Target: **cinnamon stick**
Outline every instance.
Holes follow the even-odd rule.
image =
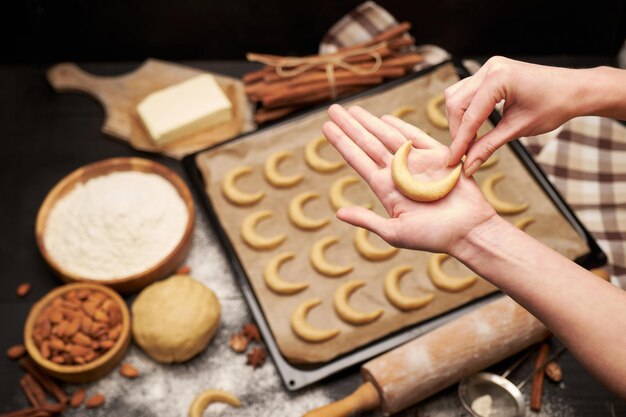
[[[66,404],[69,400],[67,393],[49,377],[42,372],[29,357],[20,359],[19,363],[22,368],[36,380],[39,384],[62,404]]]
[[[52,413],[44,409],[36,407],[31,407],[0,414],[0,417],[48,417],[52,415]]]
[[[274,120],[278,119],[296,111],[302,107],[299,106],[288,106],[272,109],[268,109],[262,108],[258,110],[255,114],[254,119],[257,124],[263,124],[268,122]]]
[[[540,347],[536,358],[534,368],[535,372],[533,376],[531,389],[530,406],[531,410],[539,411],[541,407],[542,395],[544,376],[543,368],[547,359],[550,347],[547,342],[543,342]]]
[[[23,375],[19,382],[21,388],[30,403],[35,407],[39,407],[46,404],[46,395],[41,385],[28,373]]]
[[[269,108],[287,105],[295,99],[312,95],[325,93],[329,98],[331,95],[330,86],[327,80],[320,82],[313,83],[306,85],[298,86],[262,97],[262,101],[263,105]],[[365,86],[381,84],[383,80],[382,77],[372,76],[368,77],[355,77],[338,80],[335,83],[335,88],[351,86]]]

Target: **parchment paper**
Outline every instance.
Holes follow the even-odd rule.
[[[327,361],[405,327],[439,315],[496,290],[494,286],[481,279],[476,284],[461,292],[451,293],[438,290],[429,280],[426,269],[431,253],[403,250],[386,261],[372,262],[360,257],[353,245],[354,228],[337,220],[328,200],[328,190],[333,181],[343,176],[356,174],[348,165],[333,174],[320,174],[310,169],[304,162],[303,149],[308,142],[321,135],[321,127],[328,117],[323,110],[278,127],[262,131],[198,155],[196,162],[204,177],[206,189],[223,227],[244,267],[282,354],[292,363],[318,363]],[[521,216],[532,215],[538,220],[526,228],[527,232],[571,259],[588,252],[586,244],[554,206],[510,150],[505,147],[497,152],[500,162],[474,176],[480,184],[488,174],[505,171],[507,178],[496,186],[496,191],[502,198],[513,201],[530,201],[530,208],[517,216],[504,216],[513,222]],[[458,79],[451,65],[446,65],[427,75],[367,98],[355,100],[348,104],[359,104],[378,116],[403,105],[415,105],[418,112],[405,116],[406,120],[421,127],[443,143],[449,143],[449,132],[430,125],[424,113],[429,98],[441,92]],[[401,290],[408,295],[416,295],[426,291],[436,293],[435,300],[424,308],[410,312],[401,312],[387,301],[383,292],[384,275],[395,266],[408,263],[416,268],[401,280]],[[349,302],[357,309],[368,311],[382,307],[386,312],[375,322],[360,326],[344,323],[333,311],[332,296],[340,284],[353,279],[363,279],[368,283],[352,295]],[[313,344],[300,340],[290,329],[290,315],[301,302],[319,296],[324,302],[309,312],[308,321],[319,328],[340,328],[340,335],[326,342]],[[247,246],[240,237],[240,225],[247,214],[268,208],[274,212],[273,218],[260,222],[256,230],[262,235],[287,234],[286,241],[272,251],[256,251]],[[238,188],[250,192],[260,189],[268,192],[262,201],[251,207],[238,207],[228,202],[219,190],[225,173],[239,165],[254,166],[253,174],[238,180]],[[280,271],[281,277],[287,280],[308,282],[311,287],[295,295],[283,296],[275,294],[265,287],[262,274],[266,265],[276,254],[293,250],[297,258],[284,264]],[[330,235],[340,237],[340,242],[327,250],[326,255],[331,262],[352,264],[355,269],[341,278],[328,278],[316,272],[309,263],[308,254],[313,242]],[[287,215],[287,207],[293,196],[309,190],[317,191],[323,197],[305,204],[305,212],[315,218],[324,216],[331,219],[331,223],[318,231],[303,231],[290,224]],[[287,149],[293,151],[295,157],[280,164],[283,174],[304,173],[304,180],[292,188],[282,189],[273,188],[263,177],[263,162],[273,153]],[[372,202],[377,213],[387,215],[364,182],[347,189],[346,196],[356,203]],[[452,274],[464,276],[472,273],[456,259],[444,262],[444,269]],[[319,152],[329,159],[342,158],[329,144]],[[370,240],[378,246],[387,244],[371,233]],[[492,127],[484,126],[481,134]]]

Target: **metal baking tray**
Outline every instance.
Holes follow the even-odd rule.
[[[438,317],[421,322],[398,331],[323,364],[309,365],[297,365],[289,363],[280,352],[256,296],[237,255],[225,232],[221,227],[217,215],[205,190],[205,184],[195,161],[198,154],[234,141],[244,140],[249,135],[325,110],[332,103],[328,102],[284,119],[264,126],[260,129],[246,134],[187,156],[183,160],[184,169],[222,244],[244,297],[257,324],[280,376],[286,388],[291,391],[298,390],[349,368],[353,367],[434,329],[453,319],[504,295],[498,292],[473,301],[450,311]],[[606,256],[583,225],[521,143],[516,140],[507,144],[527,169],[530,175],[539,185],[590,248],[589,252],[574,261],[588,269],[604,265],[607,261]],[[376,94],[427,74],[450,61],[440,64],[386,83],[361,93],[350,96],[338,101],[339,103]],[[453,61],[457,74],[462,78],[468,77],[469,71],[459,62]],[[500,115],[494,111],[489,118],[494,125],[500,121]]]

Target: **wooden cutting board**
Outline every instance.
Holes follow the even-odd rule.
[[[191,135],[159,148],[151,140],[140,121],[136,109],[137,105],[149,94],[206,72],[198,69],[154,59],[148,59],[136,70],[120,76],[108,77],[92,75],[82,70],[74,63],[60,63],[50,68],[47,73],[47,79],[55,90],[61,92],[81,92],[92,96],[102,104],[105,114],[105,119],[101,130],[106,134],[128,143],[134,148],[138,150],[165,154],[178,159],[214,144],[219,143],[256,128],[253,119],[253,110],[244,93],[243,83],[237,79],[217,74],[213,74],[233,105],[233,118],[229,123]]]

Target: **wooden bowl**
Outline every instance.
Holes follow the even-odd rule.
[[[31,308],[25,324],[24,333],[24,343],[30,357],[47,373],[63,381],[75,383],[83,383],[97,380],[115,368],[124,356],[130,343],[130,315],[127,305],[120,295],[106,286],[87,283],[74,283],[61,286],[49,292]],[[35,344],[32,334],[36,321],[43,309],[55,298],[69,291],[77,289],[87,289],[100,291],[108,295],[119,305],[122,316],[122,330],[114,346],[108,350],[105,354],[91,362],[80,365],[61,365],[44,358]]]
[[[36,221],[35,234],[37,244],[42,255],[55,274],[67,282],[89,282],[108,286],[119,292],[126,294],[137,292],[151,283],[172,273],[188,254],[190,247],[194,221],[194,205],[191,193],[184,181],[172,170],[161,164],[146,159],[130,157],[119,157],[105,160],[86,165],[74,171],[60,181],[48,194],[39,210]],[[77,275],[64,269],[50,255],[45,246],[43,238],[50,212],[59,199],[63,198],[67,194],[77,185],[99,176],[125,171],[136,171],[157,174],[169,181],[175,188],[185,204],[188,212],[188,221],[183,236],[177,246],[162,260],[145,271],[128,276],[104,280],[92,279]]]

